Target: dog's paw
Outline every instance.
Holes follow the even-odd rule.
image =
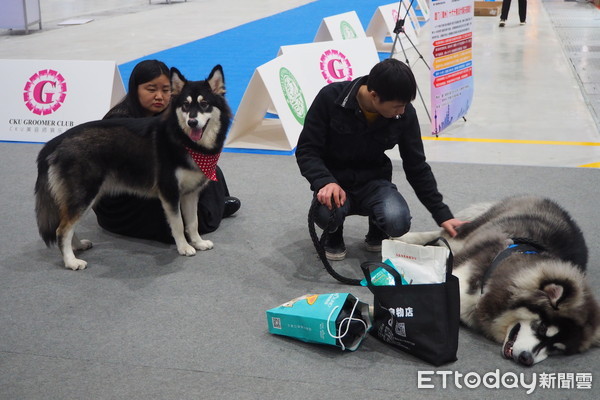
[[[79,259],[75,258],[67,262],[66,260],[65,263],[65,267],[72,270],[81,270],[86,269],[87,265],[86,261]]]
[[[186,244],[176,247],[180,255],[187,256],[194,256],[196,253],[196,249],[192,246],[186,243]]]
[[[202,251],[212,249],[214,246],[213,242],[209,240],[197,240],[199,241],[194,241],[191,243],[194,248]]]

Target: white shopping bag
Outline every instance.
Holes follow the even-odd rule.
[[[389,259],[397,270],[408,284],[422,284],[441,283],[445,282],[446,276],[446,267],[447,259],[450,253],[448,247],[430,246],[426,246],[410,244],[397,240],[382,240],[382,261],[384,262]]]

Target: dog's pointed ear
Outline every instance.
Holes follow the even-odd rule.
[[[213,92],[217,94],[222,96],[226,93],[224,77],[223,70],[221,65],[216,65],[212,70],[207,80]]]
[[[562,285],[555,283],[551,283],[544,286],[543,290],[548,297],[554,309],[556,309],[559,301],[563,298],[564,292],[564,288]]]
[[[171,81],[171,86],[172,94],[174,95],[178,95],[187,81],[186,79],[177,68],[173,67],[170,69]]]

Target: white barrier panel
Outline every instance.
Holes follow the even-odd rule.
[[[427,2],[427,0],[413,0],[412,1],[416,2],[412,6],[416,8],[417,14],[419,21],[428,21],[430,18],[430,8]],[[411,1],[411,0],[407,0],[407,1]]]
[[[295,148],[309,107],[320,89],[327,84],[339,81],[348,81],[369,73],[371,68],[380,60],[372,39],[366,37],[352,40],[321,42],[281,47],[280,51],[281,55],[256,69],[242,98],[226,141],[226,147],[233,148],[290,151]],[[280,119],[265,119],[265,114],[272,109]]]
[[[404,18],[407,9],[401,3],[393,3],[378,7],[373,16],[367,28],[366,33],[367,36],[373,37],[378,51],[385,52],[391,52],[396,34],[393,32],[399,18]],[[410,48],[418,44],[417,34],[410,18],[405,18],[404,30],[406,34],[400,33],[397,39],[402,42],[402,46],[406,49]],[[391,38],[392,42],[386,42],[386,38]],[[401,47],[397,42],[397,49]]]
[[[355,11],[344,13],[324,18],[320,25],[320,26],[314,39],[314,42],[337,40],[345,40],[366,37],[366,34],[362,25]]]
[[[4,98],[3,105],[0,109],[0,140],[26,142],[46,142],[70,128],[85,122],[102,118],[107,111],[125,95],[123,84],[115,62],[109,61],[26,60],[0,60],[0,80]]]
[[[402,0],[402,9],[401,14],[398,18],[404,18],[407,24],[409,20],[414,29],[417,36],[420,34],[421,26],[419,19],[416,13],[415,6],[417,4],[417,0]]]

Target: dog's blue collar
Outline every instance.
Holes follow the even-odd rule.
[[[521,252],[525,254],[534,254],[538,253],[537,248],[529,244],[519,243],[515,244],[512,244],[507,247],[507,251],[509,249],[513,249],[513,251],[517,251]],[[525,250],[523,249],[528,247],[530,247],[534,249],[535,250]]]
[[[514,253],[529,254],[537,254],[544,250],[542,246],[533,242],[531,240],[519,238],[513,238],[513,244],[510,245],[505,249],[496,255],[488,269],[485,272],[481,280],[481,293],[483,293],[484,287],[489,278],[495,269],[507,258]]]

